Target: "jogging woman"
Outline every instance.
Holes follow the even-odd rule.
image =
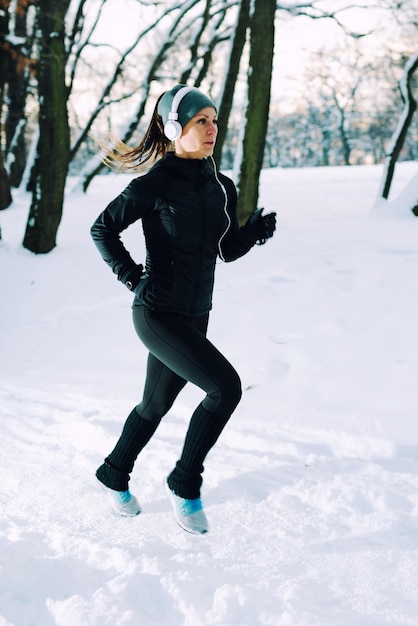
[[[148,351],[147,371],[142,400],[129,414],[115,447],[95,474],[109,494],[114,509],[121,515],[133,516],[141,512],[138,502],[127,486],[137,457],[149,440],[187,382],[197,385],[207,394],[192,414],[179,459],[166,480],[166,490],[172,505],[177,523],[188,532],[199,534],[209,531],[200,495],[204,459],[217,440],[241,398],[241,385],[238,373],[206,336],[213,291],[215,264],[218,256],[225,261],[232,261],[247,253],[256,242],[263,243],[272,236],[276,225],[276,213],[263,216],[261,210],[255,211],[246,224],[239,228],[236,214],[237,196],[234,182],[216,170],[212,156],[218,131],[216,104],[198,89],[178,84],[159,98],[146,133],[138,147],[131,149],[120,143],[108,157],[123,168],[147,172],[133,180],[121,194],[112,201],[96,220],[91,229],[92,238],[103,258],[124,285],[134,293],[133,321],[136,332]],[[120,233],[138,220],[142,221],[146,247],[145,267],[136,264],[120,239]]]

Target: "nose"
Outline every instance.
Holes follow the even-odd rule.
[[[207,129],[207,133],[211,135],[217,134],[218,130],[218,128],[216,124],[212,122],[210,122]]]

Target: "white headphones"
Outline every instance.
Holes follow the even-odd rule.
[[[169,140],[173,141],[177,139],[181,136],[183,130],[181,125],[178,121],[178,114],[177,112],[181,101],[186,94],[194,89],[190,87],[183,87],[177,91],[173,98],[170,111],[168,115],[168,120],[164,126],[164,133]]]

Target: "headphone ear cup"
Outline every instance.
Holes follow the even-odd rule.
[[[181,137],[182,132],[182,127],[179,122],[178,122],[174,120],[170,120],[165,124],[164,129],[164,133],[169,140],[173,141],[177,139]]]

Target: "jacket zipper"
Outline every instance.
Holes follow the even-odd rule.
[[[195,182],[196,195],[197,195],[199,207],[201,218],[199,222],[200,224],[199,251],[199,263],[198,270],[197,279],[195,283],[194,288],[193,300],[191,306],[191,312],[192,316],[195,311],[196,304],[197,300],[197,294],[199,286],[202,268],[203,246],[204,233],[206,228],[206,217],[203,204],[201,199],[201,195],[199,192],[199,182]]]

